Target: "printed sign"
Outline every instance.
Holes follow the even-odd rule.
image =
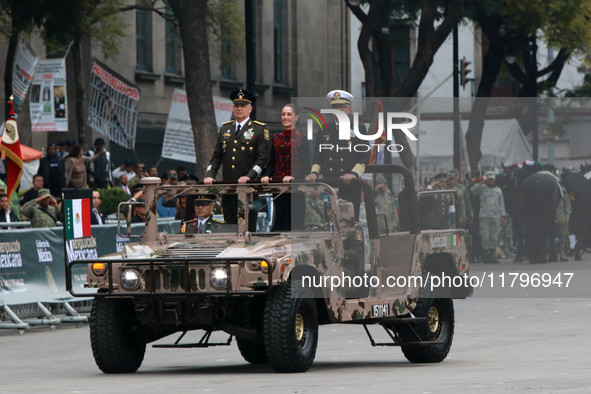
[[[34,76],[30,96],[30,114],[33,132],[44,132],[53,131],[68,132],[68,126],[67,101],[66,86],[66,73],[65,58],[59,59],[39,60]]]
[[[18,48],[15,58],[13,70],[13,80],[12,84],[14,100],[15,112],[18,113],[26,97],[30,85],[33,80],[35,71],[39,58],[31,47],[28,41],[21,37],[20,36]],[[39,98],[38,87],[35,92]]]
[[[172,99],[163,142],[162,157],[192,163],[196,163],[196,159],[194,139],[189,112],[186,91],[175,89]],[[217,128],[221,127],[221,124],[231,119],[233,108],[233,104],[230,100],[214,97],[214,106]]]
[[[87,124],[93,129],[124,148],[134,149],[135,145],[137,122],[139,107],[139,97],[140,89],[98,60],[93,58],[93,63],[90,78],[90,97]]]

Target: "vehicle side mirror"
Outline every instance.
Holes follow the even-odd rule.
[[[379,231],[379,236],[380,238],[385,237],[389,235],[389,229],[388,222],[386,214],[380,213],[382,214],[377,214],[377,219]]]

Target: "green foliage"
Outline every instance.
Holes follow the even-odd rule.
[[[98,190],[101,196],[102,202],[100,208],[106,212],[107,214],[116,213],[119,202],[123,202],[128,201],[130,197],[123,189],[119,188],[111,188],[109,189],[100,189]]]
[[[118,54],[121,42],[120,38],[124,36],[127,27],[121,15],[120,8],[125,4],[125,0],[45,0],[46,14],[42,36],[49,49],[61,47],[70,43],[76,35],[80,37],[91,37],[94,43],[99,45],[104,56],[108,57]]]
[[[210,42],[215,42],[220,54],[221,66],[227,66],[234,62],[245,58],[245,32],[244,15],[242,11],[243,3],[237,0],[214,0],[208,2],[207,9],[206,20],[209,32]],[[221,50],[224,44],[229,45],[231,49],[231,53]]]
[[[18,35],[21,31],[27,34],[32,32],[35,26],[40,26],[43,20],[45,10],[44,7],[39,7],[39,0],[0,0],[0,33],[8,38],[14,33]]]
[[[579,86],[574,87],[572,90],[563,90],[564,97],[581,97],[586,98],[591,97],[591,74],[586,74],[583,79],[583,83]]]

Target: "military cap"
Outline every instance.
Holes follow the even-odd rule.
[[[38,191],[38,197],[51,197],[51,194],[49,189],[47,189],[43,188]]]
[[[327,94],[327,98],[330,102],[331,106],[333,104],[346,104],[350,105],[353,101],[354,100],[354,96],[348,92],[347,92],[343,90],[333,90]]]
[[[386,178],[382,175],[378,175],[376,178],[376,185],[383,184],[387,183]]]
[[[212,194],[202,194],[195,196],[194,202],[196,205],[205,204],[209,204],[214,202],[216,198],[216,195]]]
[[[61,147],[62,147],[66,146],[66,142],[65,140],[61,140],[57,142],[56,145],[56,146]]]
[[[135,207],[145,207],[145,200],[142,198],[140,198],[135,201],[138,203],[140,204],[135,204]]]
[[[487,179],[495,179],[496,177],[494,171],[487,171],[484,176],[486,180]]]
[[[254,104],[256,100],[256,98],[252,93],[245,89],[240,89],[236,90],[230,94],[230,99],[236,104]]]
[[[168,178],[171,179],[178,179],[178,175],[175,171],[175,173],[168,173]]]
[[[424,186],[425,185],[428,185],[432,183],[433,181],[433,179],[429,177],[425,177],[423,181]]]
[[[453,169],[449,171],[449,175],[455,177],[455,176],[459,176],[460,173],[458,169]]]
[[[435,174],[434,180],[437,181],[445,181],[447,178],[447,174],[443,172],[436,175]]]

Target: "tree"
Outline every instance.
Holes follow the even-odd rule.
[[[38,1],[32,0],[22,0],[16,1],[12,0],[0,0],[0,33],[7,37],[9,43],[6,58],[4,76],[4,102],[6,103],[12,94],[12,70],[18,42],[18,37],[20,33],[28,33],[32,32],[35,26],[40,26],[42,22],[44,11],[44,7],[39,5]],[[8,107],[5,107],[5,114],[8,113]]]
[[[86,127],[85,87],[82,66],[82,56],[81,45],[83,40],[92,40],[100,46],[105,57],[119,54],[120,38],[124,36],[126,26],[120,14],[120,9],[124,0],[44,0],[47,12],[43,25],[42,37],[49,48],[58,48],[71,43],[74,68],[74,81],[76,93],[76,120],[78,136],[78,143],[85,147],[86,139]]]
[[[482,78],[478,87],[466,137],[467,148],[471,167],[476,168],[482,156],[480,148],[485,115],[494,84],[504,67],[521,85],[519,97],[537,97],[539,92],[548,91],[555,87],[565,63],[574,55],[586,56],[591,42],[590,2],[554,0],[549,1],[531,0],[522,1],[508,0],[487,0],[475,5],[471,17],[482,29],[490,42],[483,59]],[[541,37],[549,47],[561,48],[555,59],[544,69],[538,71],[537,58],[537,41]],[[538,122],[530,122],[531,127],[525,130],[527,135]],[[528,110],[536,117],[538,112],[532,107]],[[507,61],[507,55],[514,57],[516,61]],[[534,100],[529,100],[529,104],[535,104]]]
[[[403,77],[402,84],[398,87],[393,79],[390,87],[391,97],[407,98],[415,96],[417,91],[432,65],[435,54],[447,38],[455,25],[460,21],[464,4],[471,0],[366,0],[361,4],[369,6],[368,12],[364,11],[361,5],[353,5],[349,0],[345,0],[349,8],[362,24],[360,35],[357,43],[365,73],[367,97],[375,97],[376,91],[375,83],[376,55],[372,49],[371,42],[372,38],[379,42],[381,32],[380,13],[384,8],[388,10],[389,16],[389,25],[392,33],[400,26],[416,22],[418,33],[416,55],[408,74]],[[404,165],[408,168],[414,168],[416,160],[411,150],[406,136],[402,132],[394,134],[395,142],[403,146],[400,156]],[[391,55],[390,51],[379,55],[383,59]],[[395,40],[390,45],[397,44]],[[391,37],[397,37],[393,33]]]

